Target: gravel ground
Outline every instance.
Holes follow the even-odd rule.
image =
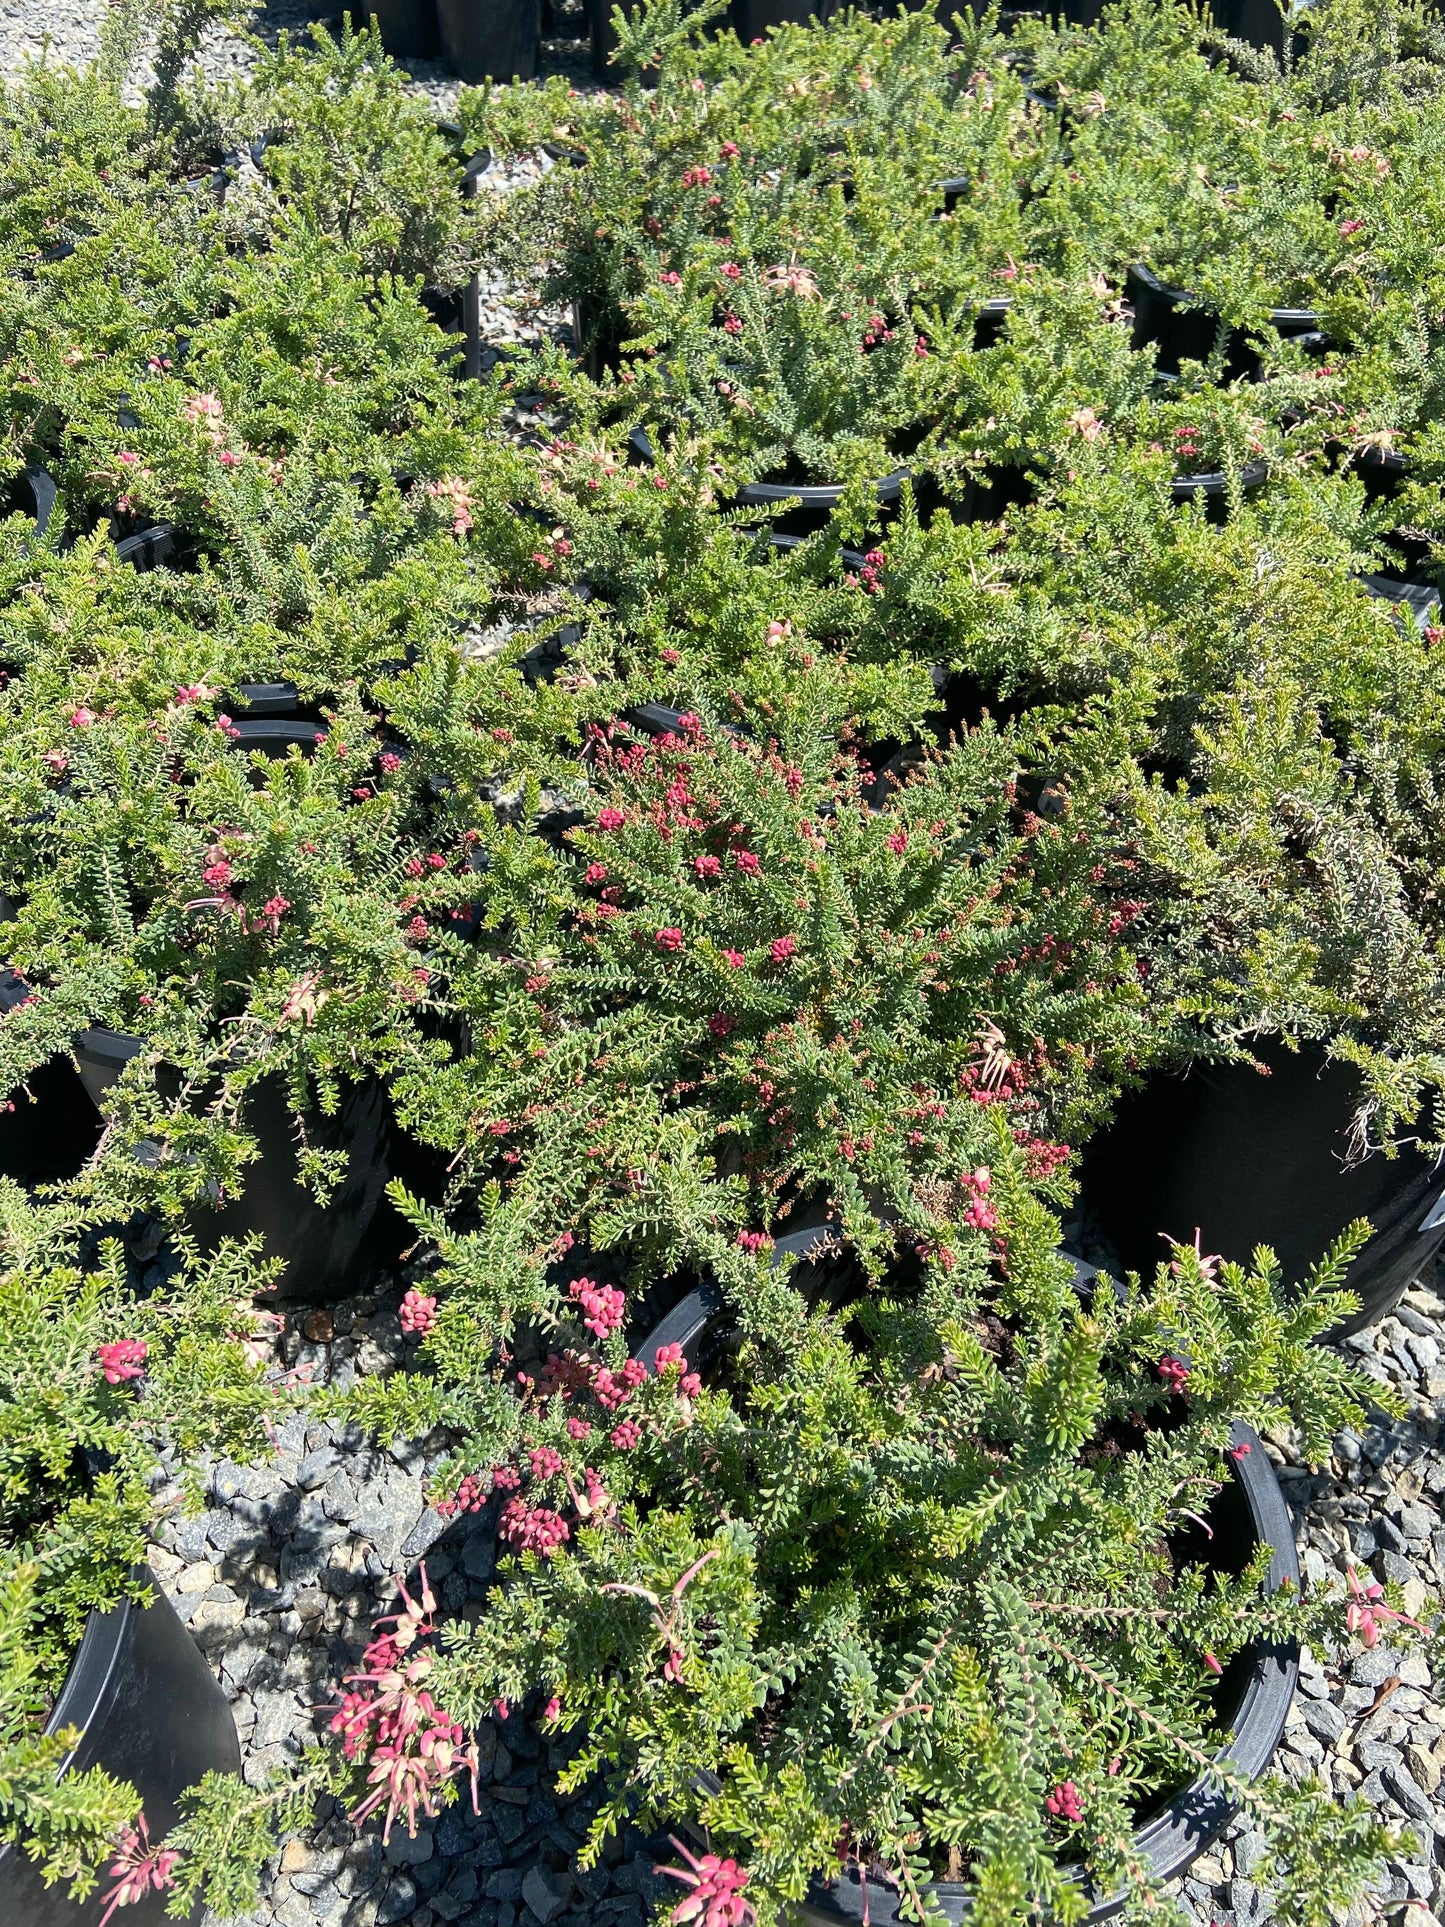
[[[440,1439],[379,1453],[357,1433],[298,1415],[287,1422],[271,1463],[247,1468],[224,1462],[208,1467],[208,1510],[192,1518],[174,1517],[161,1528],[151,1568],[204,1651],[234,1708],[248,1784],[263,1785],[270,1769],[295,1759],[321,1730],[343,1674],[359,1659],[373,1619],[395,1603],[395,1576],[424,1562],[445,1618],[467,1620],[480,1613],[495,1566],[494,1520],[490,1509],[449,1524],[424,1505],[424,1486],[443,1454]],[[666,1845],[631,1830],[596,1871],[577,1873],[574,1858],[591,1816],[590,1795],[559,1801],[550,1782],[565,1753],[514,1713],[480,1727],[481,1812],[462,1799],[410,1839],[401,1825],[384,1850],[375,1826],[361,1836],[324,1800],[317,1827],[285,1843],[254,1927],[382,1927],[460,1921],[465,1926],[643,1927],[656,1882],[652,1863]],[[389,1373],[406,1360],[415,1342],[404,1337],[396,1313],[402,1284],[320,1311],[289,1308],[288,1330],[277,1340],[281,1362],[321,1384],[346,1385],[356,1373]]]
[[[425,1482],[443,1454],[441,1439],[379,1453],[360,1437],[300,1415],[287,1424],[272,1463],[247,1469],[223,1463],[210,1469],[208,1511],[164,1526],[151,1565],[220,1677],[235,1709],[249,1782],[299,1754],[324,1725],[324,1708],[364,1645],[371,1620],[394,1604],[394,1576],[424,1559],[446,1618],[470,1619],[482,1611],[495,1557],[490,1513],[447,1524],[424,1505]],[[384,1852],[374,1827],[358,1839],[339,1813],[286,1844],[253,1927],[428,1927],[454,1921],[472,1927],[643,1927],[657,1883],[651,1869],[662,1844],[631,1833],[596,1871],[578,1874],[574,1856],[591,1811],[586,1792],[561,1803],[551,1786],[560,1751],[515,1712],[480,1729],[483,1794],[478,1817],[463,1800],[411,1840],[399,1829]],[[1342,1572],[1346,1553],[1381,1578],[1400,1580],[1412,1610],[1445,1588],[1445,1463],[1438,1446],[1445,1415],[1445,1300],[1420,1284],[1392,1318],[1348,1344],[1365,1370],[1404,1395],[1409,1416],[1338,1436],[1331,1466],[1310,1473],[1283,1435],[1268,1441],[1297,1521],[1304,1567],[1315,1583]],[[1371,1651],[1309,1654],[1277,1764],[1294,1779],[1323,1773],[1342,1799],[1358,1793],[1401,1832],[1405,1845],[1350,1926],[1436,1927],[1445,1914],[1445,1702],[1421,1655],[1382,1643]],[[319,1384],[397,1369],[412,1348],[396,1319],[402,1281],[376,1281],[377,1289],[323,1312],[290,1307],[279,1360]],[[1198,1927],[1275,1927],[1268,1890],[1256,1882],[1264,1842],[1239,1825],[1198,1862],[1180,1892]]]

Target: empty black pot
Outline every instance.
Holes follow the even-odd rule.
[[[474,84],[490,80],[532,79],[536,71],[540,38],[540,0],[435,0],[443,57],[463,81]]]
[[[157,1843],[180,1817],[178,1797],[210,1771],[240,1774],[240,1750],[231,1710],[205,1660],[145,1567],[140,1569],[154,1596],[144,1608],[127,1600],[106,1613],[92,1613],[45,1731],[49,1734],[69,1725],[82,1729],[82,1739],[63,1770],[99,1767],[136,1787],[152,1841]],[[98,1892],[82,1903],[71,1902],[61,1887],[46,1888],[36,1865],[19,1848],[0,1847],[0,1918],[7,1927],[95,1927],[105,1909]],[[120,1912],[126,1927],[163,1927],[168,1895],[153,1892]],[[199,1922],[204,1908],[199,1904],[188,1918]]]
[[[1277,1252],[1287,1283],[1302,1277],[1349,1222],[1368,1218],[1375,1231],[1345,1279],[1361,1306],[1336,1335],[1361,1329],[1386,1314],[1445,1239],[1445,1169],[1410,1146],[1388,1160],[1381,1151],[1351,1164],[1350,1131],[1363,1086],[1352,1066],[1330,1062],[1317,1044],[1290,1051],[1274,1038],[1251,1047],[1269,1075],[1242,1064],[1196,1066],[1186,1075],[1159,1073],[1121,1103],[1114,1123],[1085,1150],[1081,1172],[1083,1204],[1125,1267],[1150,1276],[1167,1250],[1164,1236],[1190,1243],[1198,1227],[1203,1250],[1245,1263],[1261,1243]]]

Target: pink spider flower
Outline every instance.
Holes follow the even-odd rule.
[[[1160,1379],[1173,1395],[1182,1395],[1190,1375],[1190,1369],[1183,1361],[1167,1354],[1158,1362],[1156,1369]]]
[[[136,1827],[121,1828],[110,1870],[114,1884],[99,1898],[108,1903],[97,1927],[107,1927],[118,1908],[142,1902],[148,1893],[164,1891],[174,1886],[174,1870],[180,1857],[176,1850],[151,1844],[145,1815],[137,1815]]]
[[[458,477],[446,477],[426,485],[425,494],[437,502],[451,519],[453,533],[460,538],[473,528],[472,508],[473,502],[465,482]]]
[[[674,1836],[670,1836],[671,1844],[687,1863],[686,1867],[654,1867],[655,1872],[678,1880],[691,1890],[669,1915],[674,1927],[684,1927],[687,1922],[699,1921],[702,1927],[751,1927],[756,1918],[755,1908],[741,1895],[751,1876],[735,1860],[710,1853],[696,1857]]]
[[[1376,1579],[1363,1582],[1352,1563],[1346,1573],[1350,1599],[1346,1615],[1347,1630],[1352,1633],[1358,1632],[1366,1648],[1374,1648],[1384,1627],[1392,1623],[1406,1625],[1429,1638],[1429,1630],[1418,1621],[1385,1605],[1384,1587]]]
[[[570,1529],[560,1515],[547,1507],[529,1507],[521,1497],[513,1497],[503,1509],[498,1522],[498,1534],[515,1550],[533,1552],[548,1560],[558,1548],[570,1538]]]
[[[617,1287],[599,1285],[584,1277],[573,1281],[569,1287],[569,1295],[584,1313],[583,1326],[603,1341],[622,1325],[625,1313],[625,1296]]]

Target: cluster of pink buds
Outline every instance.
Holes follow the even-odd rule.
[[[881,550],[873,549],[865,555],[859,570],[855,573],[850,571],[844,577],[847,586],[860,588],[867,594],[876,594],[881,584],[882,572],[885,565],[885,556]]]
[[[585,1276],[573,1281],[569,1287],[569,1294],[585,1315],[583,1321],[585,1328],[604,1340],[621,1327],[625,1314],[625,1295],[615,1287],[597,1284]]]
[[[679,1343],[657,1347],[653,1365],[658,1376],[675,1365],[679,1371],[678,1390],[681,1397],[696,1398],[701,1390],[701,1379],[699,1374],[691,1369]]]
[[[1165,1355],[1158,1363],[1156,1368],[1159,1378],[1172,1395],[1182,1395],[1191,1373],[1188,1366],[1180,1359],[1172,1355]]]
[[[594,1369],[587,1360],[570,1351],[566,1353],[550,1353],[537,1380],[537,1392],[544,1399],[559,1395],[565,1400],[590,1388]]]
[[[107,1383],[114,1385],[141,1377],[148,1351],[148,1344],[142,1340],[124,1339],[98,1345],[96,1354]]]
[[[1056,1785],[1044,1801],[1046,1811],[1052,1816],[1071,1824],[1082,1822],[1084,1815],[1078,1790],[1073,1780],[1067,1780]]]
[[[424,1336],[432,1331],[437,1322],[437,1296],[420,1293],[416,1288],[409,1288],[400,1305],[399,1318],[403,1332],[413,1335]]]
[[[431,1648],[415,1649],[419,1640],[434,1634],[435,1602],[422,1567],[419,1603],[401,1586],[402,1609],[376,1623],[395,1629],[372,1639],[363,1656],[362,1669],[345,1678],[349,1691],[334,1712],[329,1728],[341,1737],[346,1758],[368,1760],[368,1793],[350,1816],[358,1824],[382,1807],[386,1808],[383,1842],[400,1812],[406,1811],[409,1835],[415,1837],[419,1811],[433,1817],[438,1810],[437,1794],[448,1781],[464,1772],[470,1773],[473,1808],[477,1810],[479,1763],[475,1741],[466,1742],[462,1726],[437,1706],[422,1684],[434,1664]]]
[[[755,1255],[763,1251],[771,1249],[774,1241],[766,1232],[743,1230],[738,1233],[735,1241],[738,1247]]]
[[[549,1508],[538,1506],[529,1507],[523,1498],[513,1497],[503,1509],[498,1522],[498,1532],[515,1551],[534,1551],[545,1560],[570,1538],[570,1530],[565,1520],[557,1513]]]
[[[593,1377],[592,1390],[607,1412],[615,1411],[647,1377],[646,1367],[636,1360],[630,1358],[616,1375],[608,1368],[600,1368]]]
[[[756,1918],[755,1908],[741,1895],[749,1880],[749,1873],[735,1861],[709,1852],[697,1858],[674,1836],[670,1836],[671,1843],[686,1863],[686,1867],[655,1867],[654,1871],[676,1879],[691,1890],[669,1916],[675,1927],[686,1927],[686,1923],[699,1921],[702,1927],[751,1927]]]
[[[986,1232],[996,1229],[999,1221],[997,1210],[988,1200],[991,1187],[991,1171],[986,1167],[982,1167],[971,1173],[964,1173],[961,1183],[971,1200],[963,1214],[963,1223]]]
[[[110,1872],[114,1883],[100,1898],[107,1903],[97,1927],[107,1927],[118,1908],[142,1902],[148,1893],[166,1891],[174,1886],[174,1870],[180,1856],[176,1850],[151,1844],[145,1815],[141,1812],[134,1828],[126,1827],[120,1831]]]
[[[453,1497],[437,1501],[435,1509],[440,1518],[449,1519],[457,1515],[478,1512],[486,1502],[488,1491],[479,1475],[469,1474],[462,1479]]]
[[[465,482],[458,477],[445,477],[426,485],[425,492],[428,497],[438,502],[451,521],[454,534],[460,538],[473,528],[472,510],[473,502]]]

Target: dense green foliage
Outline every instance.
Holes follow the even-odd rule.
[[[1129,1843],[1137,1803],[1206,1767],[1218,1743],[1211,1679],[1267,1631],[1342,1639],[1340,1599],[1266,1597],[1261,1564],[1211,1574],[1186,1529],[1228,1476],[1229,1423],[1298,1424],[1315,1455],[1356,1406],[1334,1354],[1308,1343],[1340,1315],[1348,1238],[1307,1281],[1191,1256],[1083,1300],[1057,1247],[1078,1149],[1149,1072],[1284,1035],[1361,1065],[1370,1141],[1444,1140],[1438,584],[1444,540],[1437,22],[1411,0],[1319,0],[1284,65],[1230,44],[1186,7],[1120,0],[1097,28],[846,15],[744,48],[663,0],[621,24],[618,88],[467,91],[445,124],[351,28],[269,50],[246,81],[214,86],[184,71],[206,4],[165,9],[154,85],[126,104],[143,7],[118,8],[91,71],[37,70],[0,94],[1,795],[1,1088],[17,1102],[95,1025],[136,1039],[93,1156],[36,1195],[2,1179],[6,1472],[0,1532],[0,1829],[82,1883],[134,1813],[128,1791],[86,1775],[40,1814],[59,1745],[36,1736],[87,1609],[117,1597],[144,1538],[157,1443],[249,1455],[279,1394],[237,1345],[275,1268],[253,1247],[200,1255],[200,1209],[255,1176],[254,1092],[281,1088],[303,1180],[325,1201],[348,1166],[321,1128],[357,1090],[385,1093],[420,1251],[412,1368],[320,1400],[390,1438],[448,1430],[443,1505],[495,1503],[514,1559],[488,1613],[415,1676],[466,1718],[536,1690],[610,1789],[589,1853],[624,1810],[698,1821],[749,1869],[745,1900],[774,1920],[842,1858],[918,1892],[939,1873],[970,1881],[980,1927],[1081,1915],[1076,1859],[1139,1920],[1162,1917]],[[210,1779],[178,1831],[175,1899],[245,1909],[272,1832],[352,1774],[404,1699],[362,1706],[347,1755],[274,1788]],[[1231,1787],[1273,1844],[1281,1918],[1322,1924],[1385,1845],[1369,1818],[1279,1782]],[[461,379],[465,286],[495,272],[573,323]],[[629,1346],[700,1279],[719,1304],[706,1356],[629,1374]],[[461,192],[481,149],[553,162],[531,187]],[[824,509],[747,500],[756,482],[838,484]],[[774,1266],[774,1239],[828,1224],[826,1264]],[[251,705],[271,699],[294,727],[260,754]]]

